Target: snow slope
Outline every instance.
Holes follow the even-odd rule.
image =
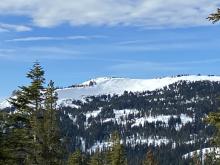
[[[220,154],[220,148],[210,147],[212,148],[205,148],[201,150],[199,150],[193,151],[182,156],[182,158],[188,159],[186,158],[191,158],[195,155],[201,156],[199,155],[202,154],[202,156],[203,160],[206,156],[206,154],[215,153],[218,155]]]
[[[117,94],[119,95],[124,93],[124,91],[133,92],[152,91],[158,89],[160,89],[164,87],[177,82],[183,80],[191,82],[200,81],[219,81],[220,83],[220,76],[201,76],[191,75],[189,76],[173,77],[169,77],[153,79],[139,79],[121,78],[117,78],[103,77],[95,79],[92,79],[76,86],[77,87],[58,89],[57,91],[59,100],[58,103],[63,106],[72,106],[71,104],[71,100],[80,100],[88,96],[94,96],[106,94]],[[10,106],[8,102],[4,100],[0,102],[0,109]],[[92,86],[90,82],[94,82]]]
[[[74,99],[78,100],[84,98],[82,97],[90,96],[94,96],[106,94],[119,94],[119,95],[124,93],[124,91],[138,92],[147,91],[151,91],[162,88],[169,85],[177,82],[183,80],[191,82],[198,81],[219,81],[220,83],[220,76],[202,76],[190,75],[192,76],[172,77],[168,77],[157,79],[140,79],[118,78],[110,78],[106,77],[94,79],[85,82],[80,85],[84,85],[84,87],[66,88],[62,89],[58,89],[57,92],[60,100],[61,99]],[[91,86],[89,86],[90,81],[95,82],[95,85]]]
[[[0,109],[2,109],[6,108],[11,107],[10,103],[6,100],[0,100]]]

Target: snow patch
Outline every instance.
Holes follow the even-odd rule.
[[[129,145],[132,147],[136,147],[134,146],[139,145],[147,144],[148,146],[152,145],[156,147],[157,146],[159,146],[163,144],[167,145],[170,141],[166,138],[160,138],[157,136],[155,137],[150,137],[146,138],[142,137],[126,137],[126,140],[120,140],[120,144],[124,144]],[[98,151],[104,151],[102,150],[107,149],[111,147],[112,147],[113,143],[109,141],[105,141],[103,142],[97,141],[92,147],[87,150],[90,154],[91,153]]]
[[[74,104],[73,105],[73,100],[71,99],[61,99],[57,101],[57,106],[60,107],[69,107],[79,109],[81,106]]]
[[[98,110],[93,110],[95,111],[85,113],[86,119],[87,120],[89,119],[87,118],[93,117],[91,118],[96,118],[99,114],[101,112],[101,108]]]
[[[220,153],[220,148],[215,147],[211,147],[209,148],[205,148],[201,150],[199,150],[193,151],[182,156],[182,158],[186,159],[191,158],[195,155],[195,154],[199,156],[201,153],[203,158],[204,159],[206,155],[206,154],[215,153],[219,155]]]
[[[171,117],[175,118],[179,117],[175,115],[159,115],[157,116],[149,116],[138,118],[135,122],[131,127],[133,127],[137,126],[137,127],[141,125],[142,125],[143,127],[146,122],[151,123],[157,123],[155,122],[160,121],[166,124],[167,127],[168,125],[168,121],[169,121]],[[193,118],[190,117],[184,114],[181,114],[180,117],[182,125],[186,125],[185,124],[193,121]],[[175,129],[179,130],[181,127],[181,125],[179,125],[175,127],[177,128]]]

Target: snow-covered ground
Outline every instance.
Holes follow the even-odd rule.
[[[124,93],[124,91],[138,92],[147,91],[152,91],[158,89],[160,89],[164,87],[177,82],[183,80],[191,82],[200,81],[219,81],[220,83],[220,76],[200,76],[193,75],[189,76],[173,77],[169,77],[154,79],[140,79],[118,78],[110,78],[106,77],[94,79],[85,82],[79,85],[84,85],[83,87],[67,88],[62,89],[58,89],[57,92],[60,100],[61,99],[69,99],[69,98],[78,100],[84,98],[82,97],[90,96],[94,96],[106,94],[117,94],[119,95]],[[93,86],[89,86],[90,81],[95,82]]]
[[[208,148],[204,148],[201,150],[199,150],[193,151],[182,156],[184,159],[191,158],[195,155],[195,154],[199,156],[201,153],[203,158],[204,159],[206,155],[206,154],[213,153],[213,152],[217,154],[218,155],[220,155],[220,148],[212,147]]]
[[[154,91],[152,90],[160,89],[171,84],[175,83],[179,81],[183,81],[183,80],[191,82],[200,81],[219,81],[220,83],[220,76],[203,76],[189,75],[191,76],[169,77],[153,79],[139,79],[121,78],[117,78],[103,77],[95,79],[92,79],[76,86],[77,87],[59,89],[57,90],[59,101],[59,105],[66,106],[76,107],[75,105],[71,105],[71,100],[81,100],[89,96],[96,96],[106,94],[112,94],[110,95],[116,94],[120,95],[124,93],[124,91],[133,92]],[[4,100],[0,102],[0,107],[1,109],[9,106],[9,103]],[[92,86],[90,82],[94,82]]]
[[[113,112],[115,116],[114,118],[106,118],[101,121],[103,123],[113,122],[118,124],[121,125],[125,125],[128,123],[132,123],[131,127],[139,127],[141,124],[143,127],[146,122],[156,124],[158,121],[163,123],[166,128],[168,125],[168,123],[171,118],[171,117],[176,118],[179,116],[175,115],[161,115],[153,116],[151,115],[143,117],[136,117],[133,119],[128,120],[128,116],[131,115],[129,114],[136,115],[140,113],[137,109],[123,109],[121,110],[113,110]],[[178,117],[180,117],[181,123],[175,126],[177,131],[181,129],[186,123],[190,123],[193,122],[193,118],[184,114],[182,114]],[[102,108],[97,109],[99,110],[90,111],[83,114],[87,117],[86,118],[85,127],[88,128],[90,127],[90,123],[89,125],[88,120],[91,116],[91,118],[95,118],[101,113],[102,109]],[[76,121],[76,116],[73,116],[68,114],[70,119],[75,123]]]
[[[170,141],[166,138],[152,137],[145,138],[143,137],[127,137],[125,141],[121,140],[120,142],[121,144],[132,145],[130,146],[135,147],[137,145],[144,144],[148,144],[148,146],[152,145],[155,146],[159,146],[163,144],[167,145]],[[87,150],[90,153],[97,151],[97,150],[100,151],[104,150],[104,149],[112,147],[113,143],[110,141],[102,141],[104,142],[97,141],[92,147]]]
[[[89,119],[87,118],[93,117],[91,118],[96,118],[99,114],[101,112],[101,108],[98,110],[97,110],[90,112],[85,113],[86,119],[87,120]]]
[[[139,126],[141,125],[143,126],[145,122],[152,123],[157,123],[155,122],[160,121],[166,124],[166,126],[168,125],[168,121],[169,121],[171,117],[176,118],[178,117],[175,115],[159,115],[157,116],[149,116],[138,118],[135,122],[131,127]],[[181,121],[181,125],[180,126],[176,126],[177,131],[178,130],[180,129],[182,125],[184,125],[189,122],[192,122],[193,120],[194,119],[184,114],[181,114],[180,117]]]

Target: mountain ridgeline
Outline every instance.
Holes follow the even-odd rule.
[[[110,138],[112,133],[116,131],[120,134],[121,142],[124,146],[128,164],[141,164],[147,151],[151,150],[154,154],[158,164],[168,165],[187,164],[191,161],[191,157],[182,157],[187,153],[212,146],[212,138],[215,132],[215,128],[207,124],[204,120],[210,112],[217,112],[219,107],[218,98],[220,95],[220,81],[201,80],[199,75],[195,81],[190,81],[186,78],[179,76],[179,80],[169,84],[161,88],[143,91],[125,91],[120,94],[116,92],[115,94],[108,92],[105,94],[93,95],[80,98],[82,99],[64,98],[60,99],[59,109],[60,125],[62,133],[68,140],[67,149],[69,153],[79,149],[87,155],[93,154],[97,151],[106,151],[111,145]],[[84,88],[97,88],[98,83],[94,82],[84,86],[73,86],[71,90],[75,88],[81,90]],[[114,92],[114,85],[110,87]],[[14,108],[7,108],[4,110],[10,110]]]

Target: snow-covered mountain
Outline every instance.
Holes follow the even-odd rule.
[[[10,107],[11,107],[10,103],[6,100],[0,100],[0,109],[4,109]]]
[[[197,81],[220,81],[220,76],[201,76],[192,75],[188,76],[168,77],[163,78],[151,79],[141,79],[119,78],[111,78],[105,77],[94,79],[92,79],[83,83],[78,87],[59,89],[57,91],[60,100],[61,99],[73,99],[78,100],[83,98],[84,97],[89,96],[93,96],[107,94],[117,94],[119,95],[124,93],[124,91],[133,92],[151,91],[162,88],[169,85],[179,81],[188,81],[192,82]],[[93,84],[94,85],[89,85],[89,84]]]
[[[85,152],[94,152],[98,150],[105,150],[112,145],[109,139],[109,135],[116,130],[120,133],[122,143],[126,145],[129,165],[138,164],[143,163],[135,160],[141,160],[146,153],[147,148],[150,148],[164,156],[158,157],[159,164],[169,165],[174,164],[189,164],[189,160],[194,150],[198,153],[200,149],[206,150],[213,147],[210,142],[213,138],[214,130],[210,125],[206,125],[203,120],[210,112],[216,112],[219,108],[217,99],[220,94],[220,76],[201,76],[191,75],[185,76],[168,77],[153,79],[140,79],[118,78],[103,77],[90,80],[67,88],[57,89],[58,96],[59,114],[62,129],[62,134],[72,140],[69,146],[71,150],[80,148]],[[4,108],[11,105],[5,100],[0,103],[0,108]],[[14,109],[7,109],[9,112]]]
[[[120,95],[124,93],[124,91],[133,92],[152,91],[158,89],[160,89],[171,84],[181,81],[187,81],[191,82],[200,81],[219,81],[220,83],[220,76],[204,76],[190,75],[188,76],[183,76],[169,77],[150,79],[138,79],[122,78],[102,77],[90,80],[78,85],[76,85],[72,87],[60,89],[57,90],[59,101],[58,99],[58,103],[59,105],[68,106],[72,106],[74,107],[76,105],[71,105],[71,100],[80,100],[86,97],[91,96],[96,96],[106,94],[111,94],[111,95],[115,94]],[[1,101],[0,102],[0,109],[6,108],[7,107],[11,105],[5,100]]]

